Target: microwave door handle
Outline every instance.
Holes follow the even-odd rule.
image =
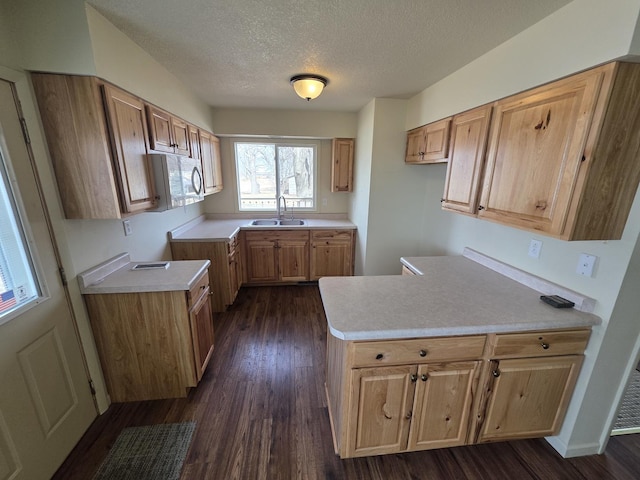
[[[192,185],[196,194],[198,195],[201,193],[202,189],[202,176],[199,171],[197,167],[193,167],[192,173],[191,177]],[[196,175],[197,177],[197,183],[196,180]]]

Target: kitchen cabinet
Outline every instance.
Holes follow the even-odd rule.
[[[65,217],[71,219],[112,219],[156,207],[155,192],[151,167],[147,154],[149,146],[147,125],[141,100],[95,77],[33,73],[32,81],[55,173]]]
[[[447,210],[475,215],[477,211],[478,193],[483,170],[492,106],[487,105],[454,116],[452,122],[449,158],[442,202],[442,207]]]
[[[187,127],[189,139],[189,143],[190,155],[191,158],[201,159],[200,133],[198,128],[194,126],[189,124]]]
[[[620,239],[640,180],[640,164],[637,160],[640,150],[640,118],[634,105],[640,104],[640,64],[610,63],[496,102],[490,130],[486,164],[478,209],[478,217],[568,240],[597,240]]]
[[[343,458],[413,451],[511,439],[540,437],[557,434],[561,426],[575,385],[590,332],[586,329],[579,329],[446,337],[360,341],[340,340],[329,333],[327,344],[327,396],[336,453]]]
[[[212,293],[212,308],[214,312],[223,312],[234,302],[243,280],[241,249],[238,233],[227,241],[183,242],[170,242],[173,260],[191,260],[206,259],[210,260],[212,265],[209,269],[209,280]]]
[[[334,138],[332,144],[332,177],[331,192],[353,192],[353,172],[354,150],[354,139],[350,138]]]
[[[355,230],[310,230],[311,245],[310,254],[310,280],[316,280],[324,276],[348,276],[353,275],[354,267]]]
[[[204,188],[205,195],[220,192],[223,188],[222,171],[220,149],[220,143],[218,137],[206,131],[199,130],[202,161]]]
[[[407,133],[407,144],[406,149],[405,162],[411,164],[425,164],[446,162],[448,157],[449,138],[449,134],[451,123],[451,117],[449,117],[412,130]]]
[[[487,394],[485,413],[481,418],[478,442],[484,442],[555,435],[559,432],[583,359],[583,353],[589,338],[590,329],[553,332],[535,332],[520,334],[500,334],[490,337],[489,342],[493,347],[490,357],[490,373],[485,393]]]
[[[470,413],[479,378],[479,362],[484,350],[485,336],[473,336],[367,342],[349,342],[345,345],[337,341],[330,341],[328,353],[328,372],[333,372],[341,366],[331,363],[335,356],[330,347],[346,348],[347,362],[343,374],[348,383],[343,387],[348,394],[339,400],[345,421],[344,432],[335,434],[345,442],[337,448],[342,457],[375,455],[466,444]],[[330,375],[327,380],[328,392],[338,387],[334,382],[335,378]]]
[[[260,231],[245,231],[245,240],[247,283],[296,282],[309,280],[309,230],[262,230]]]
[[[186,397],[188,387],[196,387],[211,357],[214,346],[214,333],[210,307],[208,274],[205,270],[189,290],[162,291],[131,293],[107,293],[84,295],[109,395],[113,402],[139,401],[165,398]]]
[[[151,149],[160,152],[190,156],[190,137],[188,131],[187,123],[181,119],[157,107],[151,105],[147,105],[147,109],[150,137]]]

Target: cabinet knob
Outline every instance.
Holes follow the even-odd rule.
[[[407,413],[405,417],[405,418],[409,420],[410,419],[412,418],[412,413],[411,411]]]
[[[428,379],[429,378],[427,374],[422,374],[421,376],[421,380],[424,382],[426,382]]]
[[[420,349],[419,354],[421,357],[425,357],[427,355],[427,351],[425,350],[421,350]]]
[[[481,205],[479,206],[478,207],[479,212],[481,210],[485,210],[483,209],[486,208]]]
[[[492,371],[492,375],[497,378],[498,377],[500,376],[500,372],[496,367],[496,369]]]
[[[378,360],[381,360],[383,358],[383,354],[382,353],[378,353],[380,354],[377,354],[375,358]]]
[[[418,378],[416,374],[411,374],[410,377],[411,382],[416,382]]]
[[[550,345],[548,343],[542,342],[541,345],[542,348],[546,350],[547,349],[548,349]]]

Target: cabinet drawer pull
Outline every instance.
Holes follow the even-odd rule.
[[[407,413],[405,417],[405,418],[409,420],[410,419],[412,418],[412,413],[411,411]]]
[[[542,342],[541,345],[542,348],[546,350],[547,349],[548,349],[550,345],[548,343]]]
[[[427,355],[427,351],[425,350],[421,350],[420,349],[419,354],[421,357],[425,357]]]
[[[496,367],[496,369],[492,371],[492,375],[497,378],[498,377],[500,376],[500,372]]]
[[[416,382],[418,378],[416,374],[411,374],[410,377],[411,382]]]
[[[384,355],[382,353],[378,353],[380,354],[377,354],[375,358],[378,360],[379,360],[383,359]]]
[[[427,374],[422,374],[421,376],[421,380],[424,382],[426,382],[428,379],[429,378]]]

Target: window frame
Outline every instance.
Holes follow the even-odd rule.
[[[0,181],[5,185],[9,202],[9,207],[13,214],[23,248],[30,270],[36,293],[31,299],[0,315],[0,326],[12,321],[29,310],[41,304],[50,297],[37,251],[35,241],[29,224],[28,217],[22,198],[17,178],[11,162],[8,146],[5,141],[3,132],[0,126]]]
[[[231,139],[231,147],[234,159],[234,168],[236,180],[235,184],[236,188],[235,203],[236,201],[236,212],[241,213],[268,214],[277,214],[277,203],[273,210],[267,209],[250,209],[241,207],[241,194],[240,179],[236,146],[238,144],[246,144],[273,145],[276,152],[275,156],[276,180],[276,194],[273,201],[280,197],[279,164],[277,151],[279,147],[307,147],[313,149],[314,162],[313,163],[313,181],[312,185],[313,191],[312,199],[313,203],[313,207],[294,207],[294,212],[316,213],[319,211],[318,202],[318,189],[319,179],[318,179],[321,144],[320,140],[316,139],[294,139],[278,137],[268,138],[244,138],[236,137]]]

